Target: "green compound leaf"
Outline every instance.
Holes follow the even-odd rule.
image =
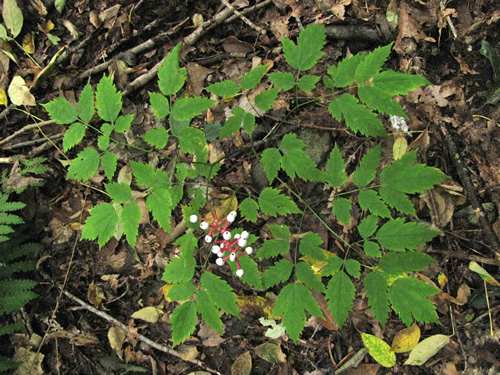
[[[171,259],[167,265],[163,274],[162,280],[168,283],[173,283],[188,282],[193,278],[196,264],[195,259],[191,256],[183,256]]]
[[[247,112],[242,108],[238,106],[235,106],[232,111],[233,116],[227,119],[223,127],[220,132],[220,138],[223,138],[234,135],[240,129],[242,124],[249,133],[250,135],[253,129],[255,122],[255,118],[252,114]]]
[[[150,99],[150,103],[151,107],[154,111],[156,116],[160,120],[164,118],[170,113],[170,109],[169,102],[168,98],[163,95],[159,93],[153,92],[148,92]]]
[[[161,66],[158,69],[158,85],[162,93],[167,96],[174,95],[183,87],[187,76],[187,72],[185,68],[179,69],[179,56],[181,47],[181,43],[180,43],[174,47],[163,61]]]
[[[377,337],[366,333],[362,333],[362,339],[365,346],[372,357],[381,365],[385,367],[391,367],[395,366],[396,362],[396,355],[392,350],[389,344]]]
[[[262,79],[264,75],[269,64],[264,64],[266,65],[262,65],[258,66],[249,72],[245,73],[242,78],[241,83],[241,88],[244,89],[252,89],[256,88],[259,83]]]
[[[375,242],[369,241],[365,241],[364,244],[364,250],[367,255],[373,257],[377,258],[381,257],[382,253],[381,255],[380,246]]]
[[[258,251],[256,255],[257,258],[270,258],[276,256],[281,253],[283,255],[288,253],[290,248],[289,238],[290,234],[288,226],[274,224],[269,226],[269,228],[275,239],[265,241]]]
[[[361,188],[367,185],[373,181],[375,177],[377,168],[380,163],[381,149],[381,145],[379,144],[366,153],[362,159],[359,166],[356,169],[353,175],[353,182],[357,187]]]
[[[312,294],[310,290],[306,288],[303,284],[296,283],[292,283],[285,286],[280,293],[274,304],[274,316],[282,316],[282,323],[285,328],[287,333],[292,340],[296,343],[305,326],[306,318],[306,311],[315,316],[323,318],[323,315],[319,306]]]
[[[343,114],[347,126],[355,132],[359,132],[366,136],[385,136],[386,132],[382,123],[377,117],[376,113],[373,112],[358,102],[358,100],[353,96],[349,94],[345,94],[331,101],[328,108],[334,118],[340,121]]]
[[[94,94],[89,81],[85,86],[80,95],[80,98],[78,104],[78,117],[86,123],[90,122],[93,116],[95,111],[94,98]]]
[[[287,91],[293,88],[296,84],[295,79],[292,73],[288,72],[277,72],[273,73],[267,74],[273,84],[278,88],[283,89],[281,90]]]
[[[79,153],[76,158],[72,160],[70,165],[68,169],[68,173],[67,178],[73,180],[82,181],[87,180],[94,176],[99,166],[100,162],[100,156],[97,150],[90,148],[86,148]]]
[[[185,127],[181,132],[179,142],[179,146],[183,152],[190,153],[188,154],[196,155],[199,162],[206,162],[208,158],[206,148],[206,140],[203,133],[200,129],[196,129],[192,127]]]
[[[90,215],[85,222],[82,231],[82,239],[94,240],[97,238],[100,249],[109,241],[115,232],[116,227],[118,223],[118,215],[113,205],[109,203],[102,203],[99,205],[94,207],[89,211]]]
[[[336,198],[332,203],[332,213],[337,216],[338,220],[343,224],[348,227],[351,216],[351,210],[352,208],[350,200],[349,200],[345,198]]]
[[[156,189],[153,193],[149,195],[146,201],[146,205],[148,210],[152,212],[154,218],[163,229],[169,234],[171,230],[171,221],[172,201],[170,191],[166,189]]]
[[[168,293],[168,297],[174,301],[185,301],[191,298],[196,291],[196,287],[190,282],[183,282],[178,284],[174,284],[171,288]]]
[[[170,321],[172,328],[172,333],[173,347],[174,347],[186,340],[194,331],[196,326],[197,320],[197,309],[195,304],[192,300],[185,303],[176,307],[173,313]]]
[[[374,316],[384,329],[388,319],[389,313],[388,288],[386,277],[381,272],[373,271],[368,274],[365,279],[363,284],[366,291],[369,305]]]
[[[309,92],[316,88],[316,84],[320,79],[320,77],[312,75],[306,75],[302,77],[301,77],[297,84],[298,88],[305,92]]]
[[[392,252],[385,255],[380,261],[379,265],[380,269],[389,274],[394,275],[401,275],[405,273],[420,271],[432,264],[436,263],[436,260],[430,256],[424,253],[416,251],[410,251],[412,252],[396,253]]]
[[[325,288],[319,276],[316,275],[312,269],[310,264],[305,262],[300,262],[295,265],[297,279],[303,283],[308,287],[317,291],[324,293],[326,289]]]
[[[353,277],[358,279],[361,275],[360,268],[360,262],[354,259],[346,259],[344,263],[347,273]]]
[[[283,216],[294,213],[299,213],[301,212],[294,202],[290,198],[286,196],[281,194],[279,190],[268,187],[263,190],[260,194],[258,200],[261,210],[264,214],[272,216],[276,218],[278,214]]]
[[[114,183],[104,184],[107,192],[112,200],[113,200],[117,203],[124,203],[132,199],[132,191],[129,185],[125,183],[118,183],[112,182]]]
[[[219,310],[215,305],[214,301],[212,300],[207,292],[203,290],[199,290],[197,293],[197,300],[196,300],[198,311],[201,315],[206,324],[221,334],[223,333],[222,328],[222,321],[220,317]]]
[[[131,114],[123,116],[119,116],[116,120],[115,124],[114,129],[117,132],[123,133],[129,130],[131,125],[134,118],[135,117]]]
[[[378,227],[378,217],[375,215],[371,215],[362,219],[358,227],[358,230],[360,234],[363,239],[367,239],[372,235],[373,235]]]
[[[104,153],[101,159],[101,164],[105,173],[106,177],[110,180],[112,180],[117,168],[117,157],[113,154],[110,152],[104,152]]]
[[[141,218],[141,211],[139,206],[136,202],[132,201],[124,205],[121,215],[121,221],[123,225],[123,230],[126,237],[127,241],[131,247],[135,247],[135,245],[138,234],[139,223]]]
[[[355,73],[358,66],[366,57],[366,55],[358,54],[348,58],[344,58],[337,66],[333,65],[329,68],[328,73],[331,75],[334,82],[334,87],[338,88],[348,86],[354,83],[355,77]]]
[[[334,187],[339,187],[344,184],[347,180],[347,175],[344,169],[344,160],[340,151],[336,143],[334,148],[331,152],[329,158],[327,162],[327,173],[325,177],[325,181]]]
[[[323,176],[317,168],[316,164],[312,161],[310,157],[307,153],[300,149],[295,149],[285,153],[281,160],[281,166],[288,176],[293,180],[295,179],[296,175],[300,178],[305,181],[317,181],[322,180]]]
[[[373,80],[373,83],[375,87],[391,95],[407,95],[411,91],[421,86],[430,85],[431,83],[425,78],[419,75],[412,75],[404,73],[396,72],[392,70],[387,70],[375,76]]]
[[[407,277],[398,279],[389,287],[388,297],[393,309],[408,328],[411,326],[413,320],[412,317],[419,322],[426,323],[439,322],[435,305],[425,297],[430,297],[437,293],[439,290],[423,281],[419,281],[414,278]]]
[[[293,268],[293,264],[289,260],[285,259],[281,259],[280,261],[274,263],[274,265],[269,268],[263,273],[262,278],[262,283],[265,289],[268,289],[282,282],[286,281],[290,278]]]
[[[261,290],[264,289],[258,267],[257,263],[249,256],[244,256],[239,259],[240,265],[244,272],[244,274],[241,278],[241,280],[254,288]],[[236,272],[237,268],[234,262],[229,262],[230,265],[234,273]]]
[[[122,106],[122,96],[120,92],[116,90],[116,88],[112,80],[108,76],[104,75],[97,86],[96,95],[96,107],[99,115],[102,120],[112,123],[118,116],[121,110]]]
[[[382,185],[379,190],[380,195],[384,201],[390,206],[405,214],[412,215],[410,216],[417,217],[415,208],[412,203],[406,195],[406,194],[400,191],[386,185]]]
[[[175,245],[180,246],[180,251],[182,255],[188,257],[192,257],[194,253],[194,252],[198,246],[198,240],[195,235],[191,232],[187,232],[176,240],[174,243]]]
[[[106,151],[109,145],[110,141],[110,137],[106,135],[100,135],[102,136],[98,136],[98,140],[97,144],[99,149],[103,151]]]
[[[167,144],[169,139],[169,135],[167,131],[164,126],[159,126],[159,127],[152,129],[143,135],[142,134],[142,138],[150,145],[158,149],[164,149]]]
[[[345,272],[341,271],[335,274],[330,280],[328,284],[325,296],[328,301],[328,308],[340,329],[346,320],[350,311],[352,310],[352,305],[355,294],[355,288],[349,276]]]
[[[232,289],[226,281],[221,279],[217,276],[209,272],[204,272],[201,278],[201,284],[206,290],[208,294],[217,306],[225,312],[237,317],[239,317],[239,311],[235,295],[232,291]]]
[[[377,231],[376,238],[380,244],[388,250],[399,251],[404,251],[407,249],[413,250],[420,246],[424,245],[440,233],[441,232],[435,231],[424,225],[413,222],[405,222],[403,218],[399,218],[394,220],[389,220]]]
[[[362,209],[366,211],[370,211],[374,215],[384,218],[391,218],[391,213],[387,206],[382,200],[380,196],[378,195],[376,191],[372,190],[363,190],[359,192],[358,200],[359,204]]]
[[[312,68],[324,54],[321,50],[325,44],[326,34],[324,25],[314,24],[310,24],[306,29],[301,31],[297,40],[297,46],[289,39],[285,37],[282,40],[282,47],[285,59],[289,65],[298,70],[305,71]]]
[[[86,125],[79,122],[76,122],[69,126],[64,135],[63,140],[63,150],[66,152],[81,142],[85,134],[86,129]]]
[[[282,156],[279,150],[275,148],[268,148],[262,153],[261,164],[265,172],[266,176],[271,184],[277,176],[279,171],[281,168],[281,160]]]
[[[231,80],[225,80],[220,82],[215,83],[205,88],[209,92],[223,98],[230,98],[236,96],[240,90],[240,86],[235,82]]]
[[[108,136],[112,133],[113,129],[114,129],[112,125],[108,123],[103,123],[100,129],[102,133],[104,136]]]
[[[239,209],[241,213],[243,218],[248,221],[255,223],[257,221],[258,215],[258,209],[259,207],[256,201],[249,197],[248,197],[242,201],[239,206]]]
[[[299,249],[300,253],[313,259],[320,261],[324,261],[326,257],[325,256],[322,249],[320,247],[323,243],[323,241],[317,233],[309,232],[304,235],[300,242]]]
[[[48,103],[42,105],[47,111],[52,120],[58,124],[68,124],[73,122],[78,119],[77,112],[74,108],[69,101],[62,97],[54,99]]]
[[[355,79],[358,84],[363,83],[371,78],[377,74],[386,61],[392,49],[393,43],[391,43],[385,46],[376,48],[373,52],[369,53],[366,57],[358,66],[355,73]]]
[[[275,104],[275,100],[278,94],[278,88],[271,88],[255,96],[255,104],[260,110],[265,111],[270,110],[274,105]]]
[[[177,100],[174,104],[172,110],[172,116],[178,121],[188,121],[201,114],[209,108],[216,101],[211,99],[198,97],[192,98],[182,98]]]
[[[389,115],[393,115],[408,119],[409,119],[401,106],[388,94],[376,87],[372,86],[361,86],[358,91],[358,95],[361,101],[367,105],[371,107],[380,113],[384,113]]]
[[[283,138],[280,144],[280,149],[281,149],[285,152],[287,152],[298,149],[303,149],[305,146],[304,142],[300,139],[298,139],[296,134],[294,133],[287,133]]]
[[[151,166],[147,164],[132,161],[131,164],[132,170],[136,180],[137,185],[151,188],[156,182],[156,177],[155,172]]]

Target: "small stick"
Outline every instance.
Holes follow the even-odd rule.
[[[239,18],[250,27],[258,32],[258,34],[266,34],[266,31],[260,27],[256,25],[235,8],[226,0],[221,0],[222,3],[228,8]]]
[[[27,125],[10,135],[1,140],[0,141],[0,146],[3,145],[8,142],[12,139],[19,135],[32,129],[42,127],[47,125],[51,125],[55,123],[53,120],[46,120],[48,121],[43,121],[39,123]]]

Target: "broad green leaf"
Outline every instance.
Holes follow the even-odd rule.
[[[358,66],[366,57],[366,55],[358,54],[348,58],[344,58],[337,66],[333,65],[329,68],[328,73],[331,75],[334,82],[334,87],[340,88],[348,86],[354,83],[355,77],[355,73]]]
[[[112,125],[108,123],[103,123],[100,129],[103,135],[108,136],[112,133],[113,129],[114,129]]]
[[[235,296],[230,285],[226,281],[221,279],[217,276],[207,271],[202,274],[201,279],[201,284],[206,290],[208,294],[214,303],[225,312],[235,316],[239,318],[239,311]]]
[[[167,265],[163,274],[162,280],[168,283],[172,283],[187,282],[193,278],[196,264],[195,259],[191,256],[183,256],[171,259]]]
[[[386,185],[382,185],[379,190],[380,195],[385,203],[403,213],[416,217],[416,211],[412,203],[408,198],[405,193],[402,192]]]
[[[429,337],[423,340],[419,343],[413,349],[410,353],[409,357],[404,363],[404,365],[413,365],[420,366],[422,365],[450,342],[451,336],[438,334]]]
[[[261,161],[261,165],[262,165],[267,178],[271,184],[277,176],[279,171],[281,167],[281,160],[282,156],[279,150],[275,148],[266,148],[262,154]]]
[[[252,287],[260,290],[264,289],[258,267],[257,263],[249,256],[243,256],[239,258],[240,265],[244,272],[244,274],[241,278],[242,281],[246,283]],[[237,268],[233,261],[229,263],[234,273]]]
[[[397,279],[389,288],[388,298],[394,310],[406,326],[410,327],[413,321],[412,316],[417,322],[428,323],[439,322],[435,305],[425,297],[430,297],[437,293],[439,290],[423,281],[419,281],[411,277]]]
[[[392,97],[376,87],[372,86],[361,86],[358,91],[358,95],[361,101],[367,105],[371,107],[380,113],[383,113],[400,117],[410,120],[406,114],[403,109]]]
[[[54,2],[54,6],[56,10],[60,13],[62,13],[63,10],[65,5],[65,0],[55,0]]]
[[[161,94],[162,93],[151,92],[147,92],[149,93],[150,101],[151,108],[153,109],[157,118],[161,120],[162,119],[166,117],[170,112],[170,107],[168,98]]]
[[[104,153],[101,159],[101,164],[105,173],[106,177],[110,180],[112,180],[116,171],[117,167],[117,157],[113,154],[110,152],[104,152]]]
[[[72,180],[83,181],[87,180],[94,176],[99,166],[100,160],[100,156],[97,150],[90,148],[86,148],[79,153],[76,158],[72,160],[70,165],[68,169],[68,173],[67,178]]]
[[[387,70],[375,76],[373,80],[373,85],[377,88],[391,95],[407,95],[411,91],[419,87],[431,84],[427,79],[419,75],[412,75],[404,73],[396,72],[392,70]]]
[[[391,252],[383,256],[379,264],[380,269],[389,274],[394,275],[401,275],[403,274],[422,270],[432,264],[437,262],[436,260],[430,256],[424,253],[416,251],[409,251],[411,252],[397,253]]]
[[[318,181],[324,177],[317,168],[316,164],[312,161],[310,157],[307,153],[300,149],[295,149],[285,153],[281,160],[281,167],[292,180],[295,179],[296,174],[300,178],[305,181]]]
[[[340,329],[346,320],[352,308],[352,304],[355,296],[355,288],[349,276],[345,272],[341,271],[335,274],[330,280],[328,284],[325,296],[328,301],[328,308]]]
[[[206,148],[206,141],[203,133],[200,129],[196,129],[192,127],[186,127],[181,131],[181,135],[179,141],[179,146],[183,152],[190,153],[188,154],[196,155],[199,162],[206,162],[208,158]]]
[[[336,143],[334,148],[331,152],[329,158],[327,162],[327,173],[325,179],[331,186],[335,187],[339,187],[344,184],[347,180],[347,175],[344,169],[344,161],[341,152]]]
[[[185,301],[191,298],[196,291],[196,287],[190,282],[182,282],[178,284],[174,284],[171,288],[168,293],[168,297],[174,301]]]
[[[47,111],[52,120],[61,125],[71,123],[77,120],[77,112],[74,108],[69,101],[62,97],[54,99],[48,103],[42,105]]]
[[[215,83],[205,88],[209,92],[223,98],[230,98],[236,96],[240,90],[240,86],[235,82],[231,80],[225,80],[220,82]]]
[[[181,47],[181,43],[179,43],[171,50],[158,69],[158,85],[162,93],[167,96],[174,95],[183,87],[187,76],[187,72],[185,68],[179,69],[179,56]]]
[[[199,97],[192,98],[182,98],[177,100],[174,104],[172,110],[172,115],[176,120],[181,121],[188,121],[201,114],[209,108],[216,101],[211,99]]]
[[[134,118],[135,117],[131,114],[123,116],[119,116],[116,120],[115,124],[114,129],[117,132],[123,133],[129,130],[131,125]]]
[[[146,201],[147,208],[152,212],[154,218],[163,229],[169,234],[171,230],[171,220],[172,203],[170,194],[169,190],[165,189],[156,189],[153,193],[149,195]]]
[[[297,279],[303,283],[308,287],[315,290],[323,293],[325,292],[325,288],[320,278],[314,272],[309,263],[304,262],[300,262],[295,265],[296,275]]]
[[[242,108],[238,106],[235,106],[232,111],[233,116],[229,117],[226,121],[220,133],[220,138],[223,138],[234,135],[240,129],[246,115],[246,111]]]
[[[152,146],[158,149],[164,149],[167,144],[169,139],[169,135],[165,127],[160,125],[159,127],[150,130],[142,136],[145,141]]]
[[[80,98],[78,104],[78,117],[86,123],[90,122],[94,114],[95,110],[94,99],[94,95],[92,87],[89,81],[85,86],[80,95]]]
[[[380,70],[386,61],[392,49],[393,43],[388,44],[388,45],[376,48],[373,52],[369,53],[360,63],[357,68],[355,74],[355,79],[358,84],[363,83],[376,75]]]
[[[154,185],[155,181],[155,172],[150,165],[133,161],[132,160],[131,165],[134,177],[135,175],[137,185],[141,186],[145,186],[150,188]]]
[[[282,149],[284,153],[294,150],[300,149],[300,150],[304,148],[305,146],[304,142],[300,139],[299,139],[295,133],[287,133],[283,138],[281,142],[280,143],[280,149]]]
[[[132,199],[132,191],[129,185],[125,183],[114,183],[104,184],[107,192],[112,200],[118,203],[124,203]]]
[[[305,326],[306,318],[305,310],[311,314],[318,317],[323,318],[323,315],[319,306],[312,294],[310,290],[306,288],[303,284],[296,283],[292,283],[285,286],[280,293],[274,304],[274,316],[282,316],[282,323],[285,327],[287,333],[292,340],[296,343]]]
[[[249,197],[247,197],[240,203],[239,208],[240,211],[244,219],[253,223],[257,222],[258,213],[258,209],[259,207],[256,201]]]
[[[197,311],[195,303],[192,301],[188,301],[176,307],[172,315],[170,322],[172,329],[172,342],[173,347],[174,347],[186,340],[194,331],[196,326],[197,320]]]
[[[373,314],[384,330],[388,319],[389,313],[388,288],[386,277],[381,272],[373,271],[366,276],[363,283],[367,296],[369,305]]]
[[[241,88],[244,89],[252,89],[256,88],[259,83],[262,79],[264,75],[269,64],[264,64],[266,65],[261,65],[244,74],[241,81]]]
[[[273,84],[278,88],[283,89],[281,90],[287,91],[293,88],[296,84],[295,79],[292,73],[288,72],[277,72],[273,73],[267,74]]]
[[[288,253],[290,248],[289,237],[290,235],[288,226],[273,224],[269,226],[269,228],[275,239],[265,241],[259,249],[256,255],[257,258],[270,258],[276,256],[281,253],[283,255]]]
[[[219,121],[215,122],[210,122],[205,125],[203,129],[207,142],[214,142],[218,137],[219,139],[220,135],[222,127]]]
[[[282,282],[286,281],[290,278],[293,268],[293,264],[289,260],[285,259],[281,259],[272,266],[265,270],[262,276],[262,283],[265,289],[268,289]]]
[[[253,113],[246,112],[243,118],[243,128],[246,130],[250,137],[252,137],[253,132],[255,125],[255,115],[251,114]]]
[[[348,227],[351,216],[351,208],[352,208],[350,200],[349,200],[345,198],[336,198],[332,203],[332,213],[337,216],[337,219],[344,225]]]
[[[313,259],[320,261],[324,261],[326,258],[323,251],[320,247],[323,243],[323,241],[317,233],[309,232],[304,235],[300,241],[299,250],[302,255],[307,256]]]
[[[358,279],[361,275],[360,268],[360,262],[354,259],[346,259],[344,263],[346,272],[353,277]]]
[[[108,149],[110,142],[110,137],[106,135],[100,135],[99,137],[98,135],[98,140],[97,144],[99,149],[103,151],[105,151]]]
[[[121,110],[122,106],[122,96],[120,92],[116,90],[116,88],[112,80],[108,76],[104,75],[97,86],[96,95],[96,107],[99,115],[101,119],[111,123],[115,121],[119,114]]]
[[[323,267],[322,276],[330,276],[336,274],[344,264],[343,259],[335,255],[336,256],[329,256],[327,259],[327,264]]]
[[[358,102],[358,100],[353,96],[349,94],[345,94],[331,101],[328,108],[334,118],[340,121],[343,114],[347,126],[355,132],[359,132],[366,136],[385,136],[386,132],[382,123],[377,117],[377,114],[373,112]]]
[[[373,215],[371,215],[362,219],[358,227],[358,230],[360,234],[363,239],[367,239],[372,235],[374,234],[378,226],[378,220],[377,216]]]
[[[69,126],[64,135],[63,140],[63,150],[66,152],[81,142],[85,134],[86,129],[86,125],[79,122],[75,122]]]
[[[206,205],[205,193],[202,189],[198,188],[193,188],[189,189],[188,194],[192,197],[189,204],[195,211],[198,211]]]
[[[198,246],[198,240],[195,235],[191,232],[187,232],[176,240],[174,243],[175,245],[180,246],[180,251],[182,255],[188,257],[192,257],[194,253],[194,252]]]
[[[179,137],[181,137],[182,131],[186,128],[188,128],[191,122],[191,120],[185,121],[179,121],[170,116],[169,119],[170,130],[174,136]]]
[[[309,92],[316,88],[316,83],[319,81],[320,77],[312,75],[306,75],[302,77],[301,77],[297,83],[298,88],[305,92]]]
[[[100,249],[110,240],[114,233],[118,222],[118,216],[114,207],[109,203],[102,203],[99,205],[94,207],[89,211],[90,215],[85,222],[82,231],[82,239],[94,240],[97,238]]]
[[[141,211],[139,206],[136,202],[132,201],[126,204],[123,208],[121,215],[121,219],[123,226],[123,230],[126,237],[127,241],[131,247],[135,247],[135,245],[138,234],[139,223],[141,218]]]
[[[387,206],[382,200],[380,196],[378,195],[376,191],[372,190],[360,190],[358,197],[358,201],[361,208],[366,211],[370,211],[374,215],[384,218],[391,218],[391,213]]]
[[[440,232],[435,231],[424,225],[413,222],[406,222],[402,217],[394,220],[389,220],[377,231],[376,238],[381,245],[387,249],[395,251],[404,251],[408,249],[412,250],[424,245],[440,233]]]
[[[2,14],[5,25],[10,32],[13,38],[16,38],[20,33],[22,29],[24,20],[22,12],[18,5],[16,0],[4,0],[3,3]]]
[[[276,218],[278,214],[283,216],[294,213],[299,213],[301,212],[294,202],[290,198],[286,196],[281,194],[279,190],[268,187],[263,190],[260,194],[258,200],[261,210],[264,214],[272,216]]]
[[[197,293],[197,298],[196,300],[198,312],[200,313],[202,318],[206,324],[221,334],[223,333],[222,326],[222,321],[220,317],[219,310],[215,305],[208,293],[204,290],[199,290]]]
[[[391,367],[395,366],[396,362],[396,354],[392,351],[390,346],[386,342],[379,338],[375,336],[366,333],[362,333],[362,339],[365,346],[372,357],[381,365],[385,367]]]
[[[323,55],[322,49],[326,41],[326,34],[324,25],[314,24],[310,24],[306,29],[301,31],[297,40],[297,46],[289,39],[285,37],[282,38],[282,47],[285,59],[289,65],[298,70],[303,71],[311,69]]]
[[[364,250],[367,255],[373,257],[378,258],[382,256],[379,245],[375,242],[369,241],[365,241],[364,244]]]
[[[255,105],[260,109],[264,111],[270,110],[274,105],[275,104],[275,100],[278,94],[278,88],[272,88],[267,90],[266,90],[259,94],[255,96]]]
[[[367,185],[373,181],[375,177],[377,168],[380,163],[381,149],[380,144],[367,152],[362,159],[359,166],[356,169],[353,175],[353,182],[359,189]]]

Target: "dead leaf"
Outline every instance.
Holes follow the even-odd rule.
[[[30,32],[32,33],[26,33],[23,38],[22,42],[22,46],[25,52],[29,54],[33,54],[35,51],[35,45],[34,36],[34,32]]]
[[[421,333],[419,328],[416,323],[413,323],[411,327],[399,331],[395,336],[392,343],[391,348],[395,353],[405,353],[411,351],[418,343],[420,339]]]
[[[247,351],[239,356],[234,362],[231,368],[231,374],[234,375],[249,375],[251,374],[252,366],[252,361],[251,357],[250,352]]]
[[[422,27],[417,22],[417,18],[411,14],[411,10],[407,4],[403,3],[401,6],[399,16],[399,32],[395,42],[394,49],[400,53],[405,52],[401,50],[403,38],[412,38],[417,41],[422,40],[430,41],[431,42],[435,42],[435,38],[429,37],[422,31]]]
[[[437,334],[430,337],[422,341],[410,352],[410,357],[403,363],[406,365],[414,365],[419,366],[423,365],[426,361],[432,357],[441,349],[449,343],[451,336],[441,335],[443,334]]]
[[[349,371],[345,374],[348,375],[377,375],[378,372],[381,366],[381,365],[377,363],[375,364],[362,364],[357,367],[353,369],[347,370]]]
[[[152,306],[148,306],[141,309],[137,311],[132,314],[131,318],[143,320],[150,323],[157,323],[161,315],[165,313],[160,309],[156,307]]]
[[[21,347],[17,347],[14,355],[13,360],[20,364],[14,373],[17,375],[43,375],[42,363],[44,359],[45,355],[44,354],[35,352],[27,348]]]
[[[103,291],[101,287],[98,286],[92,281],[88,288],[87,297],[88,301],[93,305],[97,307],[102,303],[102,301],[106,300],[106,298]]]
[[[443,273],[439,273],[438,276],[438,281],[440,288],[444,288],[444,286],[448,283],[448,279],[447,276]]]
[[[269,319],[272,318],[273,310],[273,301],[267,298],[259,296],[237,296],[237,302],[241,310],[246,313],[256,316],[263,316]]]
[[[64,21],[63,19],[63,24],[69,32],[72,37],[74,40],[78,40],[80,38],[80,34],[76,27],[68,20],[66,18]]]
[[[190,62],[187,64],[188,80],[188,84],[187,86],[188,94],[194,96],[200,96],[202,91],[205,86],[205,80],[209,74],[213,73],[213,69],[206,68],[196,63]]]
[[[272,363],[276,363],[285,362],[286,358],[279,345],[272,343],[263,343],[255,348],[255,354],[261,358],[267,361]]]
[[[393,145],[393,159],[396,160],[400,159],[406,152],[408,147],[407,139],[403,136],[398,136],[395,141]]]
[[[223,41],[223,47],[225,51],[231,54],[243,57],[254,50],[253,46],[248,43],[239,40],[236,36],[232,35],[227,38]]]
[[[11,101],[14,105],[21,106],[36,106],[36,101],[34,96],[30,93],[30,89],[28,88],[26,83],[24,79],[20,76],[15,76],[12,80],[9,86],[8,90],[8,94]]]
[[[225,342],[225,340],[220,333],[210,327],[203,322],[200,324],[200,328],[197,335],[202,341],[203,346],[208,347],[216,347]]]
[[[112,349],[114,350],[120,359],[123,359],[122,354],[123,354],[122,350],[122,346],[126,338],[126,332],[121,329],[121,328],[114,326],[115,327],[111,327],[108,331],[108,340]]]
[[[328,308],[328,306],[327,302],[322,293],[312,290],[313,294],[321,309],[325,318],[325,319],[318,317],[317,320],[326,328],[331,331],[338,331],[338,326],[330,312]]]
[[[196,347],[196,346],[192,345],[188,345],[180,344],[176,349],[180,356],[184,361],[190,361],[194,360],[198,356],[199,352]]]

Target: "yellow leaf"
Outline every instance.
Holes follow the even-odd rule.
[[[420,339],[421,332],[418,326],[414,322],[410,329],[405,328],[397,333],[393,340],[391,348],[396,353],[403,353],[411,351],[418,343]]]
[[[122,357],[122,346],[125,340],[126,336],[126,334],[121,328],[117,327],[111,327],[108,331],[108,339],[111,347],[116,353],[120,359],[124,359]]]
[[[170,290],[173,286],[173,284],[167,284],[162,287],[162,288],[164,296],[166,301],[171,302],[173,302],[173,300],[167,296]]]
[[[310,264],[312,269],[316,275],[320,275],[323,270],[324,266],[328,264],[327,261],[320,261],[307,256],[304,256],[300,258],[300,259]],[[328,257],[336,257],[337,255],[332,252],[324,250],[322,250],[324,254],[327,258],[328,260]]]
[[[8,106],[8,101],[6,93],[4,89],[0,89],[0,105]]]
[[[181,358],[185,361],[190,361],[194,360],[198,356],[199,352],[196,347],[197,346],[191,345],[186,345],[182,344],[177,347],[177,351]]]
[[[440,288],[444,288],[448,281],[448,279],[446,275],[442,273],[439,273],[438,277],[438,281]]]
[[[165,314],[162,310],[157,308],[153,306],[148,306],[150,307],[145,307],[133,313],[131,317],[134,319],[140,319],[150,323],[154,323],[158,322],[159,319],[161,314]]]
[[[375,336],[366,333],[362,333],[362,340],[370,355],[380,364],[385,367],[393,367],[396,363],[396,357],[390,346],[386,342],[379,338]]]
[[[34,36],[34,32],[30,32],[32,33],[28,33],[23,37],[22,46],[25,52],[29,54],[33,54],[35,51]]]
[[[238,306],[246,313],[258,316],[264,316],[267,318],[272,318],[273,314],[273,302],[269,299],[264,297],[258,296],[237,296],[236,298]]]
[[[407,139],[403,136],[399,136],[395,141],[393,147],[393,159],[396,160],[400,159],[406,152],[408,147]]]
[[[224,218],[232,211],[236,211],[238,206],[238,202],[236,196],[234,195],[229,198],[220,200],[213,210],[214,210],[216,214],[218,219],[220,220]],[[207,217],[211,218],[212,214],[210,213]]]
[[[8,90],[8,94],[12,103],[18,106],[35,106],[36,102],[34,96],[30,92],[29,88],[28,88],[24,79],[20,76],[15,76],[12,80],[9,86]]]

